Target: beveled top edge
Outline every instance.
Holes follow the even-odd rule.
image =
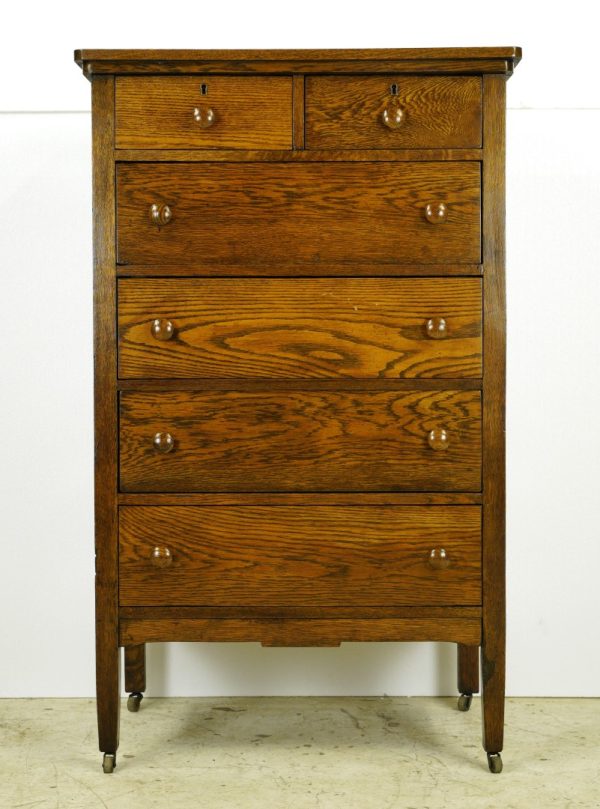
[[[238,63],[243,72],[243,62],[255,68],[262,63],[282,62],[288,65],[296,61],[301,68],[303,63],[315,63],[356,62],[359,70],[362,62],[432,62],[440,69],[445,61],[467,61],[473,63],[505,59],[510,70],[521,60],[521,48],[513,46],[492,47],[456,47],[381,49],[299,49],[199,50],[87,49],[75,50],[74,59],[88,75],[99,70],[106,73],[133,72],[137,68],[146,73],[154,65],[164,67],[165,63],[176,64],[180,69],[186,62],[191,68],[195,62],[202,64],[203,68],[208,64],[216,71],[220,63],[228,64]]]

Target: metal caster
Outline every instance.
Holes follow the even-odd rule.
[[[501,773],[503,768],[503,764],[502,759],[500,753],[487,753],[488,765],[491,773],[497,774]]]
[[[459,711],[464,712],[469,711],[472,701],[472,694],[461,694],[458,699],[457,707]]]
[[[134,692],[129,695],[127,703],[127,707],[128,711],[133,712],[139,712],[140,704],[143,698],[143,694],[139,692]]]
[[[109,774],[113,772],[116,765],[116,754],[110,753],[104,753],[103,757],[102,768],[104,773]]]

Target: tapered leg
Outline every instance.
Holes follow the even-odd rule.
[[[120,686],[120,658],[116,632],[111,632],[105,624],[100,623],[97,628],[96,661],[97,689],[97,705],[99,744],[100,751],[104,753],[103,767],[105,772],[111,772],[116,764],[116,753],[119,742]]]
[[[128,701],[128,710],[132,712],[137,712],[143,696],[146,686],[145,655],[145,644],[126,646],[124,650],[125,672],[125,690],[130,693]]]
[[[485,638],[481,650],[483,733],[483,746],[488,754],[496,754],[501,752],[503,748],[505,685],[505,660],[504,635],[503,631],[498,631]]]
[[[458,709],[462,711],[467,711],[470,707],[473,694],[479,692],[479,647],[475,646],[467,646],[462,644],[458,644],[457,651],[457,678],[459,695],[458,705]]]

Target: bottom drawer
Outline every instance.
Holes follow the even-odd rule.
[[[481,599],[481,507],[475,506],[128,506],[119,508],[119,589],[121,606],[323,606],[480,605]]]

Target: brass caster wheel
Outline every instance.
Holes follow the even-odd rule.
[[[487,753],[488,765],[491,773],[497,774],[501,773],[503,768],[503,764],[502,759],[500,753]]]
[[[128,711],[133,712],[139,712],[140,704],[143,698],[143,694],[139,692],[134,692],[129,695],[127,703],[127,707]]]
[[[458,699],[458,703],[457,704],[458,710],[462,712],[466,712],[470,709],[472,701],[472,694],[461,694]]]
[[[116,765],[116,754],[110,753],[104,753],[103,758],[102,768],[104,773],[109,774],[113,772]]]

